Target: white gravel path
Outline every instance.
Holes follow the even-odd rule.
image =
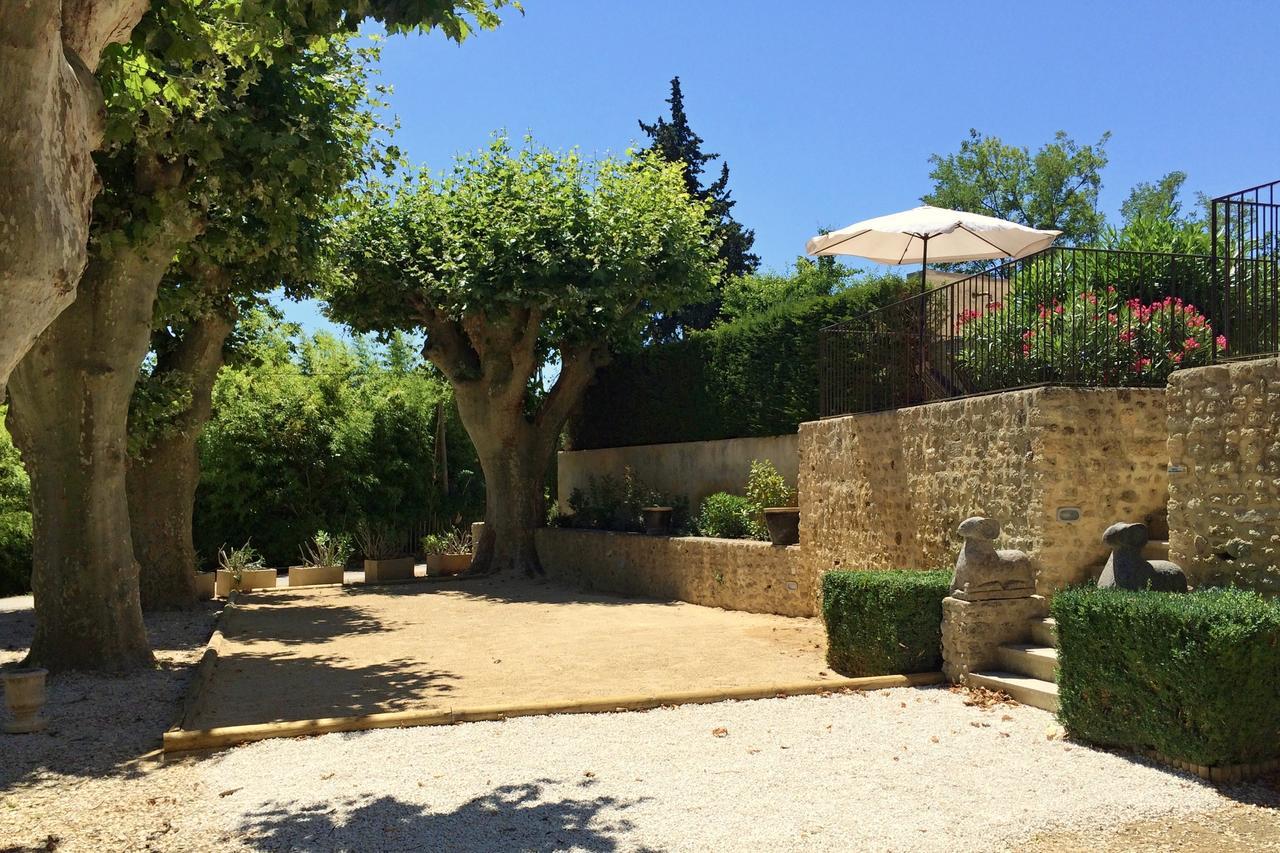
[[[0,849],[42,846],[51,835],[57,851],[204,851],[763,850],[974,851],[1019,848],[1035,833],[1051,830],[1098,831],[1140,817],[1205,815],[1232,801],[1190,777],[1045,736],[1056,727],[1050,714],[1022,706],[970,707],[959,694],[938,688],[727,703],[618,714],[561,716],[271,741],[163,764],[131,761],[158,739],[210,623],[210,613],[152,620],[153,638],[170,649],[167,669],[123,680],[75,676],[54,683],[53,698],[60,725],[49,735],[0,738]],[[0,658],[15,658],[12,612],[0,614]]]

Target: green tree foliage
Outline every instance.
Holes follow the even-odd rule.
[[[759,267],[759,257],[751,252],[755,234],[732,217],[732,209],[735,205],[728,188],[729,165],[723,161],[717,178],[705,186],[702,179],[709,165],[721,155],[702,151],[703,140],[690,127],[684,105],[680,79],[676,77],[671,80],[671,93],[667,101],[670,106],[670,119],[660,116],[652,123],[639,122],[640,128],[651,140],[650,149],[667,161],[684,165],[685,184],[689,195],[705,203],[719,243],[718,255],[723,264],[721,275],[708,300],[654,316],[651,326],[651,336],[659,340],[670,339],[688,330],[709,328],[720,312],[720,294],[734,279],[754,273]]]
[[[1126,226],[1138,220],[1157,220],[1178,221],[1182,219],[1182,206],[1179,198],[1187,177],[1186,173],[1181,171],[1171,171],[1153,183],[1149,182],[1140,182],[1133,187],[1121,206],[1122,221]]]
[[[4,407],[0,405],[0,596],[19,594],[30,590],[31,544],[30,483],[21,463],[20,455],[3,426]]]
[[[587,164],[576,153],[560,154],[528,143],[516,151],[505,138],[496,138],[487,149],[460,157],[451,172],[437,178],[424,172],[397,190],[368,193],[365,204],[344,222],[343,251],[350,276],[329,289],[329,313],[360,331],[421,330],[427,334],[424,353],[452,383],[459,409],[483,465],[490,500],[475,563],[480,567],[538,569],[531,531],[544,520],[543,483],[565,419],[614,346],[639,340],[647,310],[670,311],[703,295],[717,274],[705,205],[688,198],[681,168],[648,153]],[[554,384],[543,392],[541,379],[548,364],[559,368]]]
[[[793,304],[819,297],[831,296],[861,286],[875,287],[882,279],[900,280],[895,276],[872,276],[839,263],[832,256],[820,257],[815,261],[802,256],[796,258],[793,269],[788,273],[760,272],[735,278],[727,282],[722,293],[722,303],[717,324],[731,323],[746,317],[767,312],[781,305]]]
[[[297,562],[300,546],[321,530],[349,533],[362,518],[391,527],[407,536],[414,525],[435,527],[478,519],[483,507],[483,487],[472,448],[456,416],[448,386],[397,334],[381,349],[360,338],[350,345],[323,333],[305,338],[296,326],[282,324],[262,312],[252,312],[241,325],[236,363],[223,369],[214,390],[214,415],[201,438],[201,479],[196,508],[197,548],[207,563],[222,544],[251,540],[272,566]],[[440,411],[446,414],[444,459],[438,441]]]
[[[1105,148],[1111,134],[1105,133],[1094,145],[1081,145],[1062,131],[1033,154],[1028,148],[1005,144],[1000,138],[972,131],[956,153],[930,156],[933,190],[921,199],[931,205],[986,214],[1037,228],[1062,230],[1064,242],[1087,244],[1096,240],[1106,221],[1098,206],[1101,172],[1108,162]]]

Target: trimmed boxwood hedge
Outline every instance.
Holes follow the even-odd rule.
[[[649,347],[637,353],[621,355],[600,371],[568,425],[568,446],[576,450],[597,448],[794,433],[801,422],[818,418],[818,331],[825,326],[848,320],[900,298],[904,286],[899,279],[883,278],[835,295],[795,302],[706,331],[692,333],[682,341]]]
[[[1244,590],[1209,590],[1187,594],[1086,589],[1059,592],[1051,606],[1058,630],[1060,719],[1073,737],[1100,745],[1153,750],[1175,759],[1209,767],[1258,763],[1280,757],[1280,604]]]
[[[833,670],[850,677],[937,671],[942,661],[941,642],[942,601],[950,591],[952,572],[944,570],[930,571],[852,571],[830,572],[824,575],[822,611],[828,638],[827,660]]]

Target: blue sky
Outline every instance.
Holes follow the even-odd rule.
[[[1258,2],[1079,2],[778,2],[714,0],[523,0],[525,15],[507,11],[504,26],[457,46],[437,35],[392,37],[383,44],[382,81],[394,87],[390,108],[402,124],[396,140],[412,161],[443,169],[456,152],[481,147],[494,129],[531,133],[543,144],[593,153],[619,152],[642,139],[636,122],[663,114],[671,76],[681,76],[692,127],[730,163],[737,218],[756,231],[756,248],[767,267],[785,268],[819,226],[831,227],[913,206],[929,188],[927,157],[955,150],[971,127],[1035,149],[1061,128],[1084,143],[1111,131],[1101,204],[1112,217],[1131,186],[1176,168],[1188,172],[1187,190],[1221,194],[1280,177],[1280,65],[1273,47],[1280,28],[1280,3]],[[314,305],[294,305],[286,313],[310,329],[327,327]]]

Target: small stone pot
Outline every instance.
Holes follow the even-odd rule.
[[[5,701],[13,719],[5,724],[5,731],[11,733],[29,733],[41,731],[46,727],[47,721],[38,715],[46,700],[46,684],[47,670],[40,668],[23,668],[0,673],[0,680],[4,683]]]
[[[673,511],[672,507],[654,507],[642,507],[643,522],[646,535],[657,536],[667,536],[671,534],[671,530]]]
[[[785,546],[797,544],[799,540],[799,532],[798,528],[800,511],[798,507],[782,507],[778,508],[767,508],[763,510],[771,543],[776,546]]]

